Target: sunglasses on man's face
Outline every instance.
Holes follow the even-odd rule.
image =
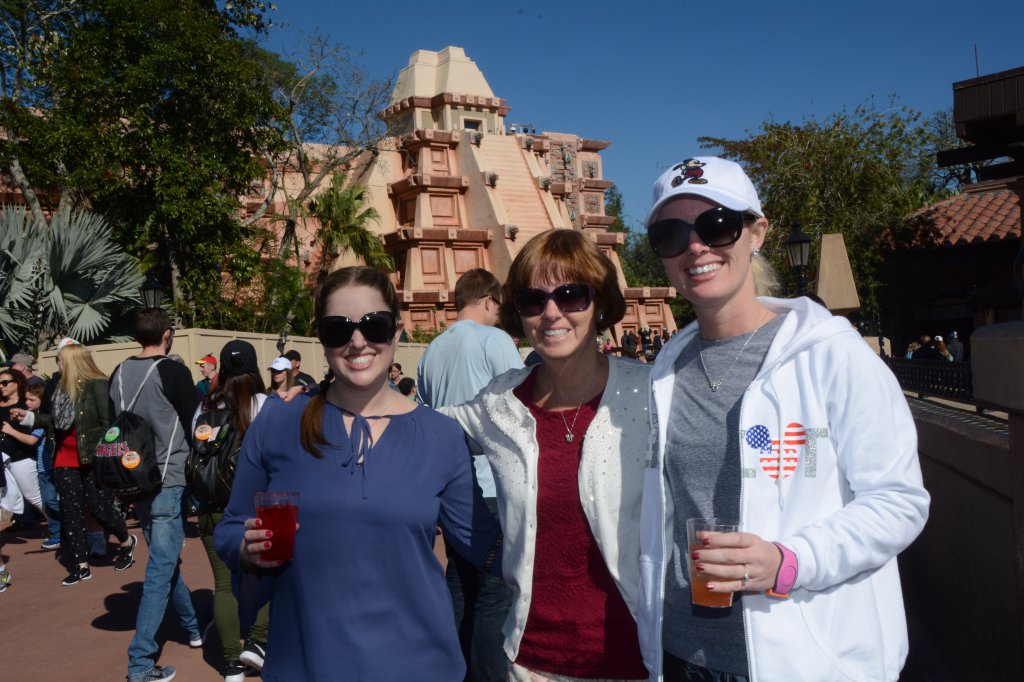
[[[14,380],[10,379],[6,379],[4,380],[0,380],[0,387],[5,387],[10,384],[12,383],[16,383]]]
[[[515,308],[522,317],[534,317],[542,314],[547,306],[548,302],[553,300],[561,313],[579,312],[587,309],[593,301],[595,290],[591,285],[578,283],[562,284],[550,292],[534,288],[525,288],[517,291],[514,298]]]
[[[356,329],[360,331],[365,340],[372,343],[387,343],[393,339],[397,330],[397,316],[389,311],[378,311],[366,314],[356,322],[344,316],[330,316],[321,318],[318,322],[318,336],[324,347],[331,348],[337,348],[346,345],[351,339]]]
[[[655,254],[662,258],[671,258],[682,254],[689,246],[691,239],[691,233],[695,231],[702,242],[709,247],[724,247],[735,243],[740,237],[745,222],[753,222],[758,218],[752,213],[734,210],[723,207],[715,207],[703,212],[691,223],[680,219],[670,218],[657,221],[648,226],[647,231],[650,244]]]

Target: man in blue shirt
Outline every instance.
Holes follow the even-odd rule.
[[[455,304],[458,312],[457,321],[429,344],[418,366],[418,390],[423,402],[436,408],[463,403],[471,399],[496,376],[524,365],[512,338],[498,327],[501,285],[493,274],[483,269],[473,269],[463,274],[455,285]],[[508,663],[503,648],[502,628],[511,604],[511,592],[502,579],[479,572],[473,565],[448,549],[447,579],[452,595],[462,648],[467,660],[467,680],[474,682],[502,681],[506,679]],[[492,473],[484,456],[476,456],[474,460],[476,476],[486,502],[497,518],[496,492]]]

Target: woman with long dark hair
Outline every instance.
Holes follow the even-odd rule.
[[[232,340],[224,346],[220,354],[220,363],[214,390],[204,398],[193,421],[193,443],[198,444],[222,436],[239,444],[266,400],[266,389],[258,367],[255,348],[249,343],[241,340]],[[262,668],[266,646],[269,618],[269,606],[265,605],[259,610],[255,621],[249,630],[245,646],[241,645],[241,630],[237,601],[232,591],[230,569],[217,555],[214,544],[214,530],[223,518],[223,503],[212,497],[201,496],[199,500],[198,521],[200,537],[208,556],[215,581],[213,604],[214,620],[222,647],[225,682],[243,682],[247,665],[258,670]],[[228,413],[225,423],[215,434],[209,426],[196,426],[200,416],[215,411]]]
[[[269,386],[266,391],[267,395],[277,395],[283,399],[287,399],[290,390],[295,384],[294,380],[290,373],[291,365],[289,360],[282,356],[278,356],[271,364],[268,368],[270,380]]]
[[[484,567],[496,563],[501,535],[473,480],[471,457],[461,429],[453,421],[390,390],[386,380],[402,328],[397,295],[387,275],[366,267],[347,267],[330,274],[318,288],[315,298],[316,327],[330,371],[317,391],[295,397],[290,403],[271,399],[246,434],[228,508],[213,537],[219,554],[233,571],[241,571],[241,591],[258,575],[263,600],[272,594],[268,653],[262,675],[266,682],[313,680],[462,680],[465,670],[443,571],[432,551],[438,517],[464,552]],[[255,492],[299,492],[298,525],[291,562],[269,561],[260,556],[276,541],[254,516]]]

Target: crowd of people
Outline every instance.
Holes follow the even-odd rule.
[[[137,395],[136,410],[154,425],[157,453],[167,452],[160,492],[133,504],[150,551],[127,673],[131,682],[173,679],[173,667],[159,665],[155,631],[169,602],[193,642],[202,645],[198,619],[177,565],[189,495],[184,470],[191,440],[213,438],[202,415],[223,411],[243,438],[225,503],[203,502],[197,514],[214,579],[214,621],[222,643],[225,681],[241,682],[247,666],[261,669],[264,681],[391,680],[487,681],[897,679],[909,650],[896,556],[919,534],[928,516],[929,496],[922,484],[913,419],[897,381],[847,321],[807,298],[777,299],[775,274],[760,252],[770,226],[754,187],[739,165],[716,157],[694,157],[659,176],[645,226],[652,249],[697,319],[676,334],[642,328],[611,342],[627,310],[614,265],[581,230],[551,230],[533,237],[515,256],[504,284],[484,269],[465,272],[455,285],[456,321],[429,344],[412,379],[394,359],[403,328],[398,295],[388,277],[368,267],[345,267],[328,275],[314,294],[315,326],[329,369],[322,382],[302,374],[297,351],[272,360],[265,383],[252,346],[237,340],[198,361],[204,380],[193,386],[187,366],[167,360],[175,331],[163,310],[143,310],[132,329],[143,350],[106,377],[81,360],[89,351],[73,342],[60,350],[62,376],[43,431],[56,429],[65,463],[77,457],[75,473],[56,469],[61,546],[71,575],[83,580],[83,508],[120,542],[115,568],[130,568],[136,541],[107,492],[88,480],[88,442]],[[0,372],[3,447],[15,464],[33,458],[22,375]],[[253,497],[266,491],[298,494],[295,534],[270,527],[255,512]],[[718,519],[739,529],[687,538],[687,519]],[[732,605],[713,609],[693,603],[695,576]],[[47,494],[28,485],[25,499],[50,515]],[[447,550],[447,572],[432,552],[439,528]],[[105,398],[113,408],[84,417],[77,410]],[[534,351],[525,364],[512,337],[527,340]],[[0,565],[0,588],[11,574]]]
[[[965,362],[965,347],[959,338],[958,331],[951,331],[948,342],[940,335],[932,336],[928,334],[922,334],[919,341],[911,342],[908,346],[905,356],[906,359],[923,360],[932,360],[954,362]]]

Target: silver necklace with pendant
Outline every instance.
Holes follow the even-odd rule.
[[[698,343],[700,364],[709,386],[713,392],[717,392],[731,372],[737,361],[744,351],[747,346],[757,333],[764,326],[765,322],[762,322],[748,337],[740,349],[734,357],[728,368],[719,380],[713,380],[706,366],[703,356],[703,346],[698,332]]]
[[[574,440],[573,430],[581,408],[583,403],[581,403],[576,409],[575,415],[571,427],[565,419],[564,412],[559,412],[566,429],[565,439],[567,443],[572,443]]]

